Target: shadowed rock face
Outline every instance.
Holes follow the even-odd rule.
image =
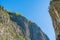
[[[55,30],[56,38],[56,40],[60,40],[60,0],[54,0],[50,2],[50,5],[49,10],[52,20],[53,25]]]
[[[47,34],[44,34],[40,28],[34,23],[30,21],[29,22],[26,18],[19,14],[17,14],[14,12],[9,12],[3,9],[3,7],[0,7],[0,40],[49,40],[49,38],[45,35]]]

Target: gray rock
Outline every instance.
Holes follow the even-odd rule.
[[[4,10],[1,6],[0,8],[0,40],[49,40],[49,39],[46,34],[45,35],[43,31],[42,33],[42,31],[35,23],[31,22],[28,20],[23,16],[19,14],[17,14],[14,12],[10,12],[6,10]]]

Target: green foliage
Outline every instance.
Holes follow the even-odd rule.
[[[32,23],[32,21],[30,20],[27,22]]]
[[[21,15],[21,13],[16,12],[15,15],[20,17],[24,17],[25,16]]]
[[[4,7],[0,5],[0,9],[3,9]]]
[[[14,13],[18,16],[22,14],[19,14],[18,12]]]

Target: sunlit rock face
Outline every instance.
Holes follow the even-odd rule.
[[[49,38],[45,35],[47,34],[44,34],[40,28],[34,23],[30,21],[29,21],[23,16],[14,12],[10,12],[3,9],[3,7],[0,7],[0,40],[49,40]]]
[[[55,30],[56,38],[56,40],[60,40],[60,0],[52,0],[50,3],[49,12],[51,16],[53,25]]]

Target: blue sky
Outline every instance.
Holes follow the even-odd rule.
[[[54,31],[51,20],[48,10],[49,4],[50,1],[48,0],[0,0],[0,5],[4,6],[4,8],[10,11],[22,13],[20,14],[24,15],[27,19],[31,20],[37,24],[42,30],[50,39],[51,40],[55,40],[55,35]]]

